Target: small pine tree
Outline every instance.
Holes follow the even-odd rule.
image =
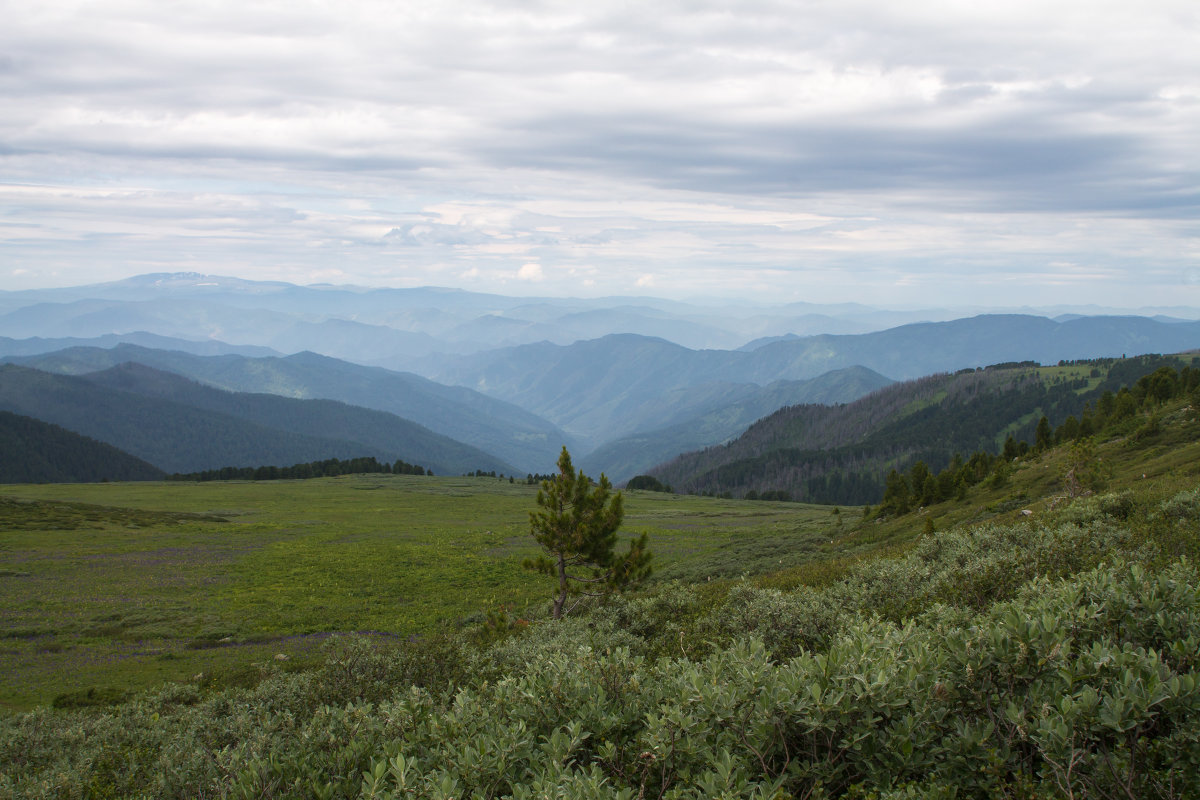
[[[553,618],[559,619],[569,613],[583,597],[598,596],[637,584],[649,576],[651,555],[647,547],[647,534],[630,541],[629,550],[622,556],[616,555],[617,531],[623,519],[623,497],[620,491],[612,495],[612,483],[602,474],[596,487],[582,471],[575,472],[569,453],[564,446],[558,462],[559,473],[543,483],[536,500],[541,510],[530,513],[531,534],[546,552],[545,556],[524,561],[524,567],[556,578],[557,586],[552,609]],[[567,602],[572,595],[581,597],[568,608]]]
[[[1053,432],[1047,417],[1043,415],[1037,424],[1035,436],[1035,450],[1040,452],[1052,446]]]
[[[910,493],[907,479],[894,468],[887,476],[884,495],[881,509],[899,515],[906,514],[909,510]]]

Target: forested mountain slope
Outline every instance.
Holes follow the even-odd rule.
[[[117,448],[31,417],[0,410],[0,483],[75,483],[79,482],[155,480],[166,477],[162,470]]]
[[[891,468],[905,469],[919,459],[935,471],[947,465],[956,453],[966,457],[976,451],[998,453],[1008,436],[1033,444],[1039,419],[1044,415],[1055,428],[1073,417],[1079,422],[1098,405],[1105,392],[1113,392],[1167,363],[1177,368],[1193,363],[1193,357],[1147,357],[1099,360],[1066,367],[1000,366],[932,376],[890,386],[845,406],[804,405],[785,408],[753,424],[737,441],[689,453],[650,471],[678,491],[744,496],[748,492],[784,493],[792,499],[845,504],[877,503],[883,493],[885,476]]]
[[[263,419],[256,423],[233,414],[197,407],[177,400],[163,399],[105,386],[81,376],[57,375],[11,364],[0,366],[0,409],[37,418],[110,444],[169,472],[192,472],[229,466],[285,465],[331,458],[374,457],[382,461],[402,460],[421,463],[412,453],[397,453],[380,446],[326,436],[299,433],[279,426],[305,418],[304,401],[288,401],[279,397],[278,420],[262,413],[263,402],[251,397],[245,404]],[[424,465],[447,472],[459,464],[426,457]],[[504,468],[504,462],[492,460],[489,468]],[[228,399],[231,406],[239,403],[236,397]]]
[[[807,381],[780,381],[761,387],[754,384],[741,384],[716,397],[703,397],[700,387],[678,390],[670,395],[702,395],[690,398],[693,412],[666,426],[634,433],[603,445],[581,459],[581,466],[591,474],[605,473],[615,481],[624,481],[680,454],[708,446],[722,443],[740,434],[753,422],[783,407],[805,403],[832,404],[845,403],[888,385],[891,381],[866,368],[853,367],[831,372]]]
[[[129,362],[101,371],[79,376],[98,385],[226,415],[277,430],[362,445],[363,452],[381,450],[390,456],[426,466],[441,474],[458,474],[480,470],[515,474],[515,467],[479,449],[435,433],[422,426],[386,412],[363,408],[332,400],[302,400],[263,393],[231,392],[206,386],[176,374]]]
[[[563,444],[574,445],[573,440],[549,422],[519,408],[465,388],[444,386],[416,375],[363,366],[311,353],[301,353],[283,358],[246,358],[234,355],[206,357],[121,344],[113,349],[77,348],[32,357],[4,359],[54,372],[77,374],[102,370],[126,362],[135,362],[188,377],[214,387],[239,392],[265,393],[300,399],[326,399],[390,413],[455,440],[472,445],[523,472],[540,472],[551,468]]]

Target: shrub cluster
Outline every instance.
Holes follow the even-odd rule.
[[[426,693],[414,692],[387,707],[387,716],[406,720],[405,734],[380,753],[362,784],[362,797],[565,797],[574,798],[695,797],[938,797],[1179,796],[1200,783],[1200,682],[1197,675],[1200,600],[1194,568],[1185,564],[1158,575],[1125,565],[1087,572],[1068,582],[1037,580],[1018,600],[997,605],[968,627],[951,620],[897,625],[874,619],[854,623],[825,650],[781,661],[753,637],[715,650],[703,659],[646,659],[623,647],[598,649],[581,643],[575,653],[533,653],[520,672],[461,690],[447,708],[439,708]]]
[[[491,631],[485,636],[446,635],[399,643],[352,638],[333,641],[322,668],[297,674],[271,670],[255,688],[205,693],[197,686],[170,686],[111,708],[45,709],[0,720],[0,798],[175,797],[451,798],[822,797],[877,798],[1188,797],[1200,781],[1200,570],[1172,548],[1200,537],[1200,489],[1149,505],[1128,493],[1086,498],[1042,525],[988,526],[928,536],[899,558],[861,562],[824,587],[784,592],[740,582],[722,593],[709,587],[666,585],[646,596],[613,600],[578,618]]]

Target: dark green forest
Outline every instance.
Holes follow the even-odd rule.
[[[228,467],[185,474],[175,473],[169,476],[168,480],[181,481],[308,479],[355,474],[433,475],[426,468],[399,460],[393,463],[380,462],[372,456],[342,460],[334,458],[288,466]]]
[[[28,483],[157,480],[164,478],[164,473],[156,467],[114,447],[31,417],[0,411],[0,483]]]

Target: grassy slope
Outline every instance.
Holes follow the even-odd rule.
[[[760,577],[759,583],[783,588],[827,582],[863,558],[897,555],[907,550],[925,534],[927,521],[931,519],[936,532],[988,523],[1014,524],[1029,516],[1034,523],[1071,503],[1064,481],[1067,470],[1068,447],[1057,447],[1039,456],[1030,456],[1015,463],[1009,483],[998,488],[985,481],[971,488],[964,501],[948,501],[897,517],[863,517],[861,508],[840,508],[841,526],[829,558]],[[1131,491],[1146,502],[1156,502],[1200,485],[1200,416],[1187,401],[1178,401],[1162,408],[1160,434],[1144,437],[1137,435],[1146,418],[1140,416],[1098,438],[1094,453],[1107,472],[1103,492]]]
[[[13,709],[47,702],[61,692],[97,687],[135,688],[268,661],[279,652],[304,660],[329,631],[377,631],[406,638],[504,606],[536,614],[549,594],[543,579],[522,570],[521,559],[534,553],[526,512],[535,507],[536,487],[487,479],[379,475],[303,481],[0,486],[0,609],[0,704]],[[833,519],[826,509],[774,503],[747,503],[636,492],[628,495],[625,533],[649,533],[660,577],[702,581],[798,564],[828,546]]]

